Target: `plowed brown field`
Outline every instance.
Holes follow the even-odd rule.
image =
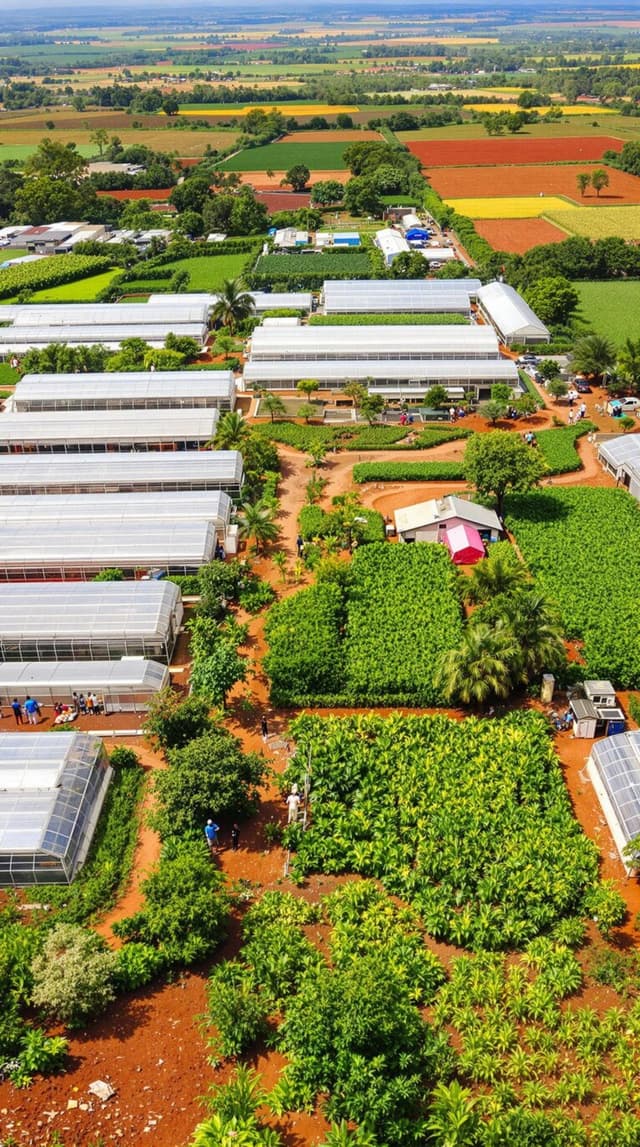
[[[281,182],[287,172],[283,171],[274,171],[271,177],[267,176],[264,171],[244,172],[239,173],[241,182],[249,185],[259,190],[279,190]],[[331,180],[344,184],[351,178],[350,172],[343,170],[337,171],[310,171],[309,185],[319,182]]]
[[[440,166],[499,165],[575,162],[600,160],[604,151],[609,149],[618,151],[622,150],[622,141],[612,137],[598,136],[593,138],[571,137],[552,139],[504,139],[409,141],[408,148],[427,169]]]
[[[533,247],[538,245],[563,241],[570,236],[545,220],[537,218],[527,219],[475,220],[476,231],[491,244],[494,249],[516,254],[523,254]]]
[[[610,184],[598,197],[592,188],[588,188],[584,196],[580,195],[576,181],[577,175],[584,172],[590,174],[599,167],[595,164],[575,165],[532,165],[489,167],[463,167],[441,168],[433,171],[430,181],[435,190],[445,199],[471,196],[476,197],[550,195],[560,195],[568,197],[583,205],[594,206],[599,203],[613,205],[626,203],[633,204],[640,203],[640,178],[612,168],[607,168]]]
[[[168,200],[172,192],[173,188],[167,188],[163,189],[151,189],[113,190],[97,191],[98,196],[112,198],[120,201],[139,200],[146,199],[152,202],[157,202]]]
[[[269,214],[276,212],[292,210],[293,211],[310,206],[311,197],[309,193],[297,193],[282,191],[258,191],[256,194],[256,199],[265,205]]]
[[[380,142],[382,138],[379,132],[371,130],[345,129],[339,130],[301,131],[284,135],[278,142],[285,143],[323,143],[342,142],[347,143],[354,142],[375,141]]]

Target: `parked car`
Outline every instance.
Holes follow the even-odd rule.
[[[591,393],[592,389],[588,382],[583,379],[576,379],[574,384],[577,391],[581,394]]]
[[[524,365],[530,363],[537,364],[539,360],[535,354],[527,353],[521,356],[517,359],[518,364]]]
[[[613,399],[607,403],[607,409],[608,413],[612,414],[616,411],[624,414],[629,413],[633,414],[640,409],[640,398],[631,397]]]

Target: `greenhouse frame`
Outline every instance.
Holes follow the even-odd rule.
[[[423,325],[372,325],[368,326],[303,326],[284,330],[277,327],[257,327],[252,334],[250,362],[282,361],[395,360],[451,359],[456,360],[501,358],[495,330],[487,326]]]
[[[25,375],[18,383],[11,398],[5,404],[6,409],[21,413],[46,411],[143,410],[213,408],[221,412],[234,409],[236,398],[235,380],[231,371],[174,371],[168,372],[120,372],[106,373]]]
[[[449,388],[458,388],[463,392],[456,397],[469,396],[477,400],[490,397],[491,387],[496,383],[507,383],[519,394],[519,378],[517,368],[512,361],[503,359],[466,361],[462,360],[391,361],[365,360],[336,361],[298,361],[248,362],[244,368],[244,385],[270,389],[294,389],[300,379],[313,378],[318,382],[320,389],[338,389],[353,381],[367,382],[369,393],[381,393],[390,398],[423,398],[431,387],[437,384]]]
[[[605,470],[609,472],[621,486],[628,490],[633,497],[640,500],[640,442],[638,434],[628,434],[598,443],[598,459]]]
[[[73,693],[94,693],[105,714],[116,712],[146,712],[152,698],[171,683],[168,667],[156,661],[134,657],[128,657],[120,660],[83,662],[50,661],[46,662],[16,662],[0,664],[0,702],[7,707],[15,696],[33,695],[42,707],[52,706],[56,703],[73,704]]]
[[[126,578],[134,578],[142,572],[185,575],[197,572],[201,566],[213,560],[216,542],[216,533],[213,524],[204,520],[195,520],[183,522],[156,521],[124,515],[120,518],[101,521],[99,529],[93,529],[87,521],[66,519],[32,522],[14,522],[0,526],[0,581],[84,581],[92,579],[103,570],[115,567],[122,571]]]
[[[137,656],[170,663],[183,617],[182,597],[178,586],[171,581],[69,582],[4,584],[0,598],[0,661],[92,661]]]
[[[150,493],[80,494],[0,495],[0,525],[69,522],[101,523],[139,518],[143,522],[180,522],[197,521],[212,522],[219,535],[223,538],[229,524],[232,510],[232,501],[225,492],[209,491]]]
[[[456,280],[326,280],[323,287],[324,311],[327,315],[353,313],[455,313],[469,316],[471,312],[471,298],[476,296],[482,282],[478,279],[460,279]]]
[[[624,856],[625,846],[640,834],[640,730],[635,730],[600,739],[593,744],[587,763],[587,772],[592,782],[622,861],[629,874],[634,868]]]
[[[143,417],[136,411],[118,411],[85,413],[76,411],[39,414],[7,414],[0,417],[0,453],[90,453],[125,452],[133,448],[139,451],[178,450],[194,449],[205,446],[215,436],[219,411],[212,409],[201,411],[177,409],[168,411],[146,411]]]
[[[35,454],[26,457],[0,455],[0,495],[113,493],[143,492],[222,491],[233,497],[239,496],[244,478],[242,455],[236,451],[203,451],[151,452],[121,452],[98,454],[57,455]]]
[[[52,737],[49,733],[20,734],[10,733],[0,735],[0,887],[70,883],[86,858],[113,774],[103,743],[99,738],[82,733],[59,733]]]

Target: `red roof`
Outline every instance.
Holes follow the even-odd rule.
[[[311,195],[308,193],[300,193],[281,191],[257,191],[255,194],[256,200],[264,204],[267,208],[269,214],[276,212],[288,210],[292,211],[309,207],[311,202]]]

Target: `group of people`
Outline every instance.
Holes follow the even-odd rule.
[[[220,826],[212,819],[208,819],[204,828],[204,833],[211,855],[219,853],[221,847],[219,838]],[[240,830],[238,824],[234,822],[230,833],[231,845],[233,851],[237,851],[239,846]]]
[[[96,715],[102,712],[103,707],[101,703],[93,692],[88,692],[87,697],[82,693],[79,694],[74,691],[72,695],[72,706],[76,713],[80,715]]]
[[[455,423],[459,419],[464,417],[466,413],[465,407],[460,406],[456,407],[452,405],[449,409],[449,419],[450,423]]]
[[[33,725],[39,724],[41,717],[41,709],[37,700],[29,695],[27,695],[23,704],[15,696],[10,704],[14,714],[16,725],[22,725],[26,723]]]
[[[78,716],[91,715],[97,715],[103,712],[103,702],[91,690],[85,695],[74,691],[70,704],[57,701],[53,704],[54,715],[54,724],[75,720]],[[35,725],[39,724],[42,718],[42,712],[40,703],[28,694],[22,703],[16,696],[12,700],[11,705],[16,725],[30,724]]]
[[[586,405],[583,401],[576,411],[571,406],[569,411],[568,420],[569,425],[572,425],[585,418],[587,414],[587,409]]]
[[[529,430],[523,434],[523,438],[526,443],[534,448],[538,445],[536,436],[533,432]]]

